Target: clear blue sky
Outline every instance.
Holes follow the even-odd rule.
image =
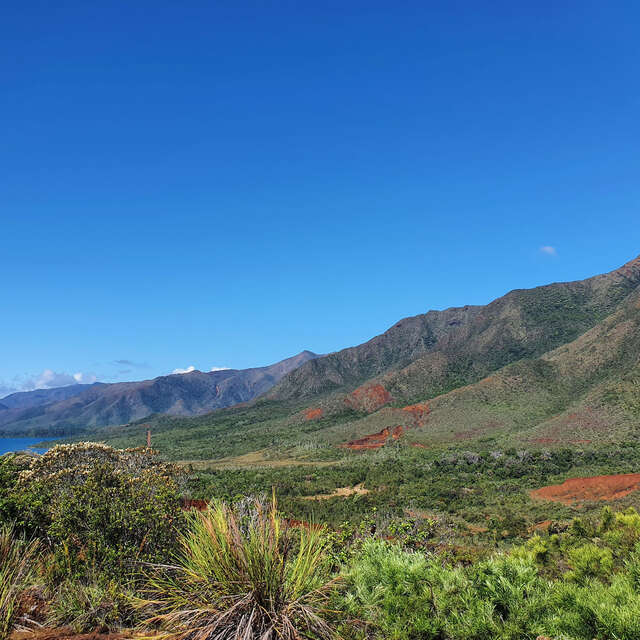
[[[612,269],[640,253],[640,55],[638,2],[450,2],[250,2],[235,1],[25,2],[3,5],[0,50],[2,142],[0,146],[0,265],[2,312],[0,316],[0,388],[7,389],[60,380],[73,373],[105,380],[146,378],[179,368],[244,367],[271,363],[306,348],[322,353],[363,342],[402,317],[453,305],[485,303],[511,289],[580,278]]]

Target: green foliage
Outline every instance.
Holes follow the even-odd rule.
[[[329,638],[333,635],[331,628],[323,618],[326,594],[330,587],[325,554],[326,540],[324,532],[313,528],[291,528],[278,516],[274,499],[270,505],[260,501],[246,501],[231,507],[222,502],[215,502],[207,512],[191,514],[188,527],[181,537],[181,551],[172,567],[157,567],[149,576],[146,596],[138,605],[153,612],[147,624],[158,624],[179,637],[200,639],[295,640],[300,637]]]
[[[343,630],[346,636],[358,638],[366,631],[368,638],[403,640],[433,639],[462,640],[518,640],[540,636],[576,640],[634,640],[640,637],[640,545],[630,552],[621,551],[618,563],[612,551],[601,538],[584,545],[584,539],[571,528],[564,533],[547,536],[536,535],[512,553],[501,554],[468,567],[452,566],[443,563],[440,556],[404,551],[400,547],[382,541],[368,540],[345,570],[346,590],[336,598],[335,606],[361,624],[346,624]],[[611,517],[606,511],[602,523],[587,523],[599,529],[618,520],[618,528],[634,529],[635,514],[628,511]],[[563,577],[561,568],[568,563],[573,569]],[[545,577],[557,566],[554,580]]]
[[[18,608],[20,597],[33,575],[34,564],[37,559],[39,550],[37,541],[28,542],[16,536],[13,528],[3,525],[0,529],[0,640],[5,640],[10,634]]]
[[[613,567],[613,555],[611,549],[605,548],[600,548],[594,544],[589,543],[582,546],[568,550],[568,560],[572,570],[565,575],[567,579],[584,585],[588,580],[594,578],[603,579],[607,579]]]
[[[116,581],[106,581],[102,579],[96,579],[85,582],[70,578],[58,585],[51,595],[50,610],[47,623],[52,626],[67,626],[77,633],[91,632],[96,630],[111,631],[134,626],[138,620],[133,603],[134,593]]]
[[[21,520],[23,529],[49,542],[54,561],[48,575],[49,581],[54,583],[69,576],[84,577],[99,575],[104,580],[129,577],[135,563],[141,561],[157,561],[167,556],[175,546],[177,525],[182,521],[179,501],[180,471],[158,461],[153,454],[145,450],[122,451],[95,444],[56,446],[42,456],[34,459],[29,469],[21,472],[16,489],[22,509]]]
[[[404,640],[454,638],[462,640],[493,638],[515,640],[536,632],[545,611],[548,598],[546,584],[540,578],[534,565],[523,560],[506,556],[488,560],[471,569],[443,566],[438,557],[403,551],[397,547],[380,541],[367,541],[355,562],[346,571],[346,591],[341,604],[347,614],[362,621],[377,630],[377,637]]]

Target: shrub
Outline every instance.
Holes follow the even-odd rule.
[[[35,458],[28,469],[20,473],[18,486],[25,529],[50,542],[56,562],[48,577],[52,583],[66,580],[69,576],[84,577],[99,575],[105,580],[129,577],[133,564],[139,561],[159,561],[175,549],[177,520],[182,518],[179,500],[181,474],[176,467],[162,463],[149,450],[119,450],[99,444],[83,443],[54,447],[42,456]]]
[[[569,564],[572,570],[566,573],[566,579],[583,584],[587,579],[593,578],[607,579],[613,568],[613,560],[612,551],[607,548],[599,548],[595,544],[589,543],[576,548],[570,549],[568,553],[569,559]]]
[[[325,619],[327,595],[332,585],[328,580],[325,552],[326,540],[323,531],[312,528],[289,528],[278,515],[274,499],[269,506],[258,500],[231,507],[221,502],[214,503],[207,512],[190,514],[188,530],[181,537],[181,551],[172,567],[157,567],[158,573],[150,575],[146,595],[137,605],[152,612],[146,624],[159,625],[181,638],[197,639],[292,640],[302,637],[329,638],[334,634]]]
[[[433,589],[434,574],[425,555],[418,553],[404,552],[397,546],[375,539],[365,540],[360,553],[345,574],[347,589],[343,602],[343,607],[347,614],[380,630],[386,637],[395,639],[426,638],[436,637],[441,629],[441,625],[435,614],[436,606]]]
[[[541,579],[531,561],[506,555],[501,555],[468,568],[441,566],[439,557],[405,552],[396,546],[369,539],[346,574],[346,590],[338,605],[349,615],[361,620],[381,638],[397,640],[439,640],[443,638],[459,640],[518,640],[544,633],[549,600],[549,584]]]
[[[38,551],[38,542],[27,542],[15,537],[13,528],[4,525],[0,530],[0,640],[7,638],[12,628],[19,602],[20,595],[27,585],[33,574],[33,566],[37,559]]]
[[[587,580],[584,585],[557,582],[555,586],[549,608],[549,616],[546,623],[546,633],[554,637],[571,638],[582,640],[602,639],[635,640],[640,637],[640,595],[634,590],[630,580],[625,575],[615,575],[610,586],[595,580]]]

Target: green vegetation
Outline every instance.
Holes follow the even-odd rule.
[[[178,629],[180,637],[233,639],[250,638],[294,640],[303,637],[325,639],[333,637],[332,629],[324,620],[327,593],[331,587],[325,551],[327,540],[323,531],[302,527],[293,530],[277,514],[275,499],[269,504],[256,500],[237,503],[233,508],[218,501],[204,514],[196,512],[189,520],[189,525],[181,537],[181,551],[174,566],[162,566],[150,574],[141,608],[149,608],[155,614],[145,623],[171,630]]]
[[[33,575],[34,565],[37,559],[38,545],[37,541],[28,542],[18,537],[10,525],[0,523],[0,640],[7,638],[11,630],[18,610],[20,596],[29,583]]]
[[[18,494],[16,500],[20,516],[19,525],[26,534],[47,540],[52,549],[51,577],[73,575],[89,579],[100,574],[102,580],[125,577],[129,573],[131,562],[157,560],[166,556],[176,545],[175,520],[180,517],[179,499],[182,476],[181,470],[161,462],[144,449],[118,451],[101,444],[84,443],[55,447],[43,455],[30,460],[27,467],[18,474],[15,487]]]
[[[353,458],[359,465],[347,463],[310,470],[302,467],[201,472],[190,477],[147,450],[115,450],[103,445],[81,444],[54,448],[42,457],[1,457],[0,609],[4,637],[8,634],[29,588],[42,598],[40,625],[69,626],[76,632],[137,627],[146,633],[201,640],[277,638],[368,640],[515,640],[540,636],[562,640],[636,640],[640,635],[640,515],[631,505],[634,493],[614,503],[616,508],[588,502],[580,506],[531,502],[527,490],[552,478],[561,479],[573,471],[628,470],[637,468],[640,450],[635,444],[581,450],[483,450],[403,451],[400,447]],[[212,502],[205,512],[182,512],[180,496],[188,490],[209,493]],[[246,497],[277,478],[281,502]],[[363,483],[369,492],[332,492],[336,487]],[[554,518],[542,528],[532,529],[531,524],[552,511]],[[325,497],[308,501],[309,493],[322,490]],[[326,527],[308,522],[337,523]]]

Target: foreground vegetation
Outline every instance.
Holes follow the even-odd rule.
[[[558,518],[535,531],[512,515],[489,524],[483,538],[461,536],[456,511],[465,508],[455,485],[439,513],[383,511],[375,492],[315,501],[316,518],[292,520],[287,504],[294,504],[293,487],[306,482],[294,479],[277,507],[274,499],[237,497],[228,493],[250,489],[249,485],[222,489],[225,478],[187,477],[180,467],[162,462],[149,449],[118,450],[102,445],[88,443],[56,447],[43,456],[3,456],[0,466],[0,639],[17,627],[68,626],[76,632],[134,629],[147,635],[167,634],[182,639],[319,638],[418,640],[511,640],[542,637],[582,640],[633,639],[640,637],[640,515],[631,507],[590,509],[577,518],[568,506],[558,505]],[[562,473],[582,459],[586,467],[599,469],[612,461],[565,452],[518,457],[518,452],[473,457],[469,454],[434,457],[424,475],[412,479],[436,496],[444,489],[430,486],[439,473],[445,485],[457,476],[465,487],[476,472],[506,484],[536,474]],[[364,481],[372,485],[374,475],[396,473],[393,459],[380,457],[363,464]],[[203,494],[209,486],[211,503],[204,512],[184,510],[184,496],[195,488]],[[319,514],[340,515],[333,502],[357,509],[338,525],[325,527]],[[618,465],[633,467],[634,449],[630,448],[627,461],[618,454]],[[404,474],[416,462],[397,460]],[[362,476],[350,475],[348,482],[363,481]]]

